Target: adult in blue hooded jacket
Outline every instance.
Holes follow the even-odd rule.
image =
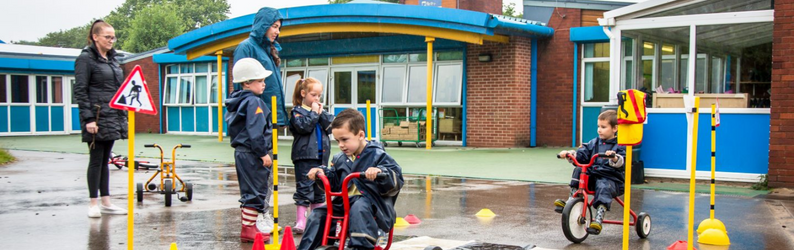
[[[280,72],[280,66],[281,60],[277,54],[282,48],[277,41],[282,23],[281,21],[282,17],[276,8],[262,7],[255,16],[251,32],[248,38],[241,42],[235,50],[234,55],[235,62],[243,58],[253,58],[257,60],[268,70],[275,73],[265,79],[266,87],[263,94],[259,97],[265,102],[269,110],[271,107],[271,96],[276,96],[277,114],[277,126],[287,126],[289,118],[285,108],[284,89]]]

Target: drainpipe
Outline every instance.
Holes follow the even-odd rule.
[[[578,63],[578,43],[574,42],[574,63],[573,67],[574,71],[573,76],[573,102],[572,108],[573,106],[572,112],[573,116],[572,117],[572,142],[571,147],[576,147],[576,143],[577,135],[576,137],[577,119],[577,106],[578,102],[577,95]]]
[[[463,51],[463,74],[462,78],[463,83],[462,96],[462,146],[467,148],[467,89],[467,70],[468,66],[467,61],[467,46],[464,46]]]
[[[537,50],[537,39],[532,38],[531,43],[531,81],[530,85],[531,91],[531,107],[530,113],[531,117],[530,126],[530,147],[536,147],[537,113]]]

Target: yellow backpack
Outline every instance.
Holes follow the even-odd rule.
[[[642,142],[643,132],[643,124],[647,118],[645,98],[646,100],[646,94],[637,90],[630,89],[618,92],[618,104],[619,106],[617,111],[618,119],[618,144],[625,146],[632,146],[640,144]]]

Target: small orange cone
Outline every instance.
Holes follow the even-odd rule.
[[[421,220],[416,216],[412,214],[410,214],[403,218],[409,223],[412,224],[420,224],[421,222]]]
[[[676,241],[676,242],[667,247],[667,250],[687,250],[687,241]],[[693,247],[693,250],[695,250],[697,249]]]
[[[280,250],[296,250],[296,246],[294,242],[294,239],[292,235],[292,231],[290,226],[286,226],[284,230],[284,237],[282,241],[280,246]]]
[[[257,233],[253,244],[252,250],[265,250],[264,241],[262,233]]]

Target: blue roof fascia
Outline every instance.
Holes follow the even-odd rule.
[[[255,14],[251,14],[242,16],[212,24],[186,33],[171,39],[168,42],[168,48],[178,54],[184,54],[188,50],[206,43],[226,39],[226,38],[242,34],[246,34],[251,32],[252,25]]]
[[[513,35],[535,37],[549,37],[554,35],[554,29],[549,27],[539,25],[520,21],[512,20],[505,18],[495,17],[492,19],[495,24],[496,33],[506,34]]]
[[[327,40],[321,41],[313,41],[286,43],[282,45],[283,50],[279,53],[282,58],[303,58],[328,57],[354,55],[365,55],[391,53],[402,53],[421,52],[426,51],[425,37],[402,35],[396,35],[398,36],[373,37],[350,39]],[[465,43],[461,42],[443,39],[438,39],[433,43],[434,51],[453,50],[461,50],[466,47]]]
[[[388,23],[412,25],[457,30],[487,35],[495,35],[495,30],[507,34],[533,37],[538,36],[553,36],[554,29],[532,23],[499,18],[490,14],[466,10],[443,8],[437,8],[409,5],[383,4],[329,4],[325,5],[304,6],[280,9],[279,11],[283,17],[283,26],[329,23]],[[250,33],[255,14],[250,14],[213,24],[194,30],[169,40],[168,47],[177,54],[184,54],[189,50],[211,42],[225,39],[229,37]]]
[[[0,58],[0,68],[5,69],[17,70],[22,72],[29,71],[33,72],[40,71],[51,71],[66,72],[73,73],[75,61],[73,60],[69,61],[65,60],[47,60],[35,59],[13,58]]]
[[[217,61],[217,57],[211,56],[204,56],[197,58],[193,60],[187,60],[187,55],[182,55],[172,54],[156,54],[152,56],[153,62],[160,64],[178,63],[207,62],[212,62]],[[229,57],[222,57],[222,60],[227,61]]]
[[[571,42],[584,43],[592,43],[609,42],[609,39],[603,30],[603,26],[592,26],[588,27],[572,27],[570,30],[570,38],[569,38]]]

